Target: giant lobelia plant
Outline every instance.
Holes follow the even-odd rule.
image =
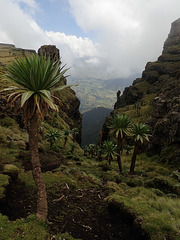
[[[37,187],[37,205],[36,216],[37,218],[45,221],[47,217],[48,211],[46,188],[45,183],[43,179],[39,157],[38,144],[38,129],[45,117],[48,113],[49,109],[59,112],[59,106],[54,102],[60,103],[60,99],[55,96],[55,92],[59,91],[71,86],[60,86],[62,78],[64,78],[63,74],[64,75],[68,69],[65,69],[65,66],[61,66],[61,61],[52,61],[48,58],[36,55],[31,55],[33,56],[23,58],[19,58],[14,61],[6,67],[6,74],[4,75],[5,79],[10,81],[12,86],[8,88],[4,89],[4,91],[10,91],[8,98],[8,102],[11,102],[12,106],[17,106],[20,99],[20,106],[19,106],[23,113],[23,119],[26,126],[28,125],[29,141],[29,148],[31,159],[32,166],[33,170],[32,171],[35,183]]]

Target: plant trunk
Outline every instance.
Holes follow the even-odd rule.
[[[109,165],[111,165],[112,157],[113,156],[109,156],[108,161],[109,161]]]
[[[139,146],[137,142],[136,141],[135,145],[132,158],[131,163],[130,170],[130,174],[133,175],[134,173],[135,165],[138,152],[138,148]]]
[[[119,140],[121,141],[120,148],[120,154],[122,155],[123,154],[124,146],[125,144],[124,139]]]
[[[117,160],[120,173],[122,173],[122,168],[121,157],[120,153],[121,155],[121,137],[119,133],[117,141],[117,152],[118,156],[117,154]]]
[[[36,215],[37,219],[40,219],[44,221],[46,220],[48,212],[47,198],[46,189],[45,183],[43,178],[41,168],[39,156],[38,145],[38,123],[36,114],[34,114],[34,116],[30,119],[29,136],[29,145],[31,160],[33,171],[32,169],[33,176],[37,189],[37,206]]]
[[[66,148],[67,138],[65,138],[64,141],[64,145],[62,151],[63,155],[64,154],[65,146]]]

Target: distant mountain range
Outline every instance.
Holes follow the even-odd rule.
[[[97,143],[98,141],[98,134],[100,130],[101,130],[106,118],[110,113],[113,110],[102,107],[98,107],[84,113],[82,119],[82,144],[80,145],[84,146],[87,145],[91,143]]]
[[[74,79],[68,80],[68,84],[78,84],[78,87],[75,88],[75,91],[81,103],[80,108],[81,113],[83,113],[82,120],[82,147],[91,143],[98,143],[98,134],[101,129],[106,118],[114,108],[114,105],[117,100],[117,91],[120,90],[123,92],[124,88],[128,86],[132,83],[134,79],[138,78],[140,76],[137,74],[135,74],[125,79],[121,78],[104,80],[100,79]]]
[[[140,77],[140,74],[135,74],[131,75],[131,76],[127,78],[123,78],[109,79],[105,81],[104,82],[103,84],[106,89],[109,89],[116,90],[116,92],[120,89],[122,91],[125,89],[123,88],[130,86],[135,79]]]
[[[138,74],[134,74],[129,77],[125,79],[124,78],[110,79],[106,80],[98,79],[82,79],[72,78],[68,80],[68,84],[78,84],[78,87],[75,88],[75,91],[81,103],[80,107],[80,111],[83,113],[90,110],[94,108],[101,107],[112,109],[117,99],[116,93],[119,90],[123,91],[125,87],[129,86],[139,75]]]

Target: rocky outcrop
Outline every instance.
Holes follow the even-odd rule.
[[[114,106],[114,109],[118,109],[119,108],[127,106],[125,105],[129,105],[133,104],[142,98],[143,94],[143,92],[137,90],[139,89],[135,86],[133,85],[129,87],[126,87],[123,93],[123,95],[117,98],[117,101]],[[140,79],[136,79],[136,82],[140,81],[138,80]]]
[[[152,127],[153,131],[153,141],[154,145],[158,146],[158,148],[160,151],[163,147],[173,143],[178,144],[180,143],[180,96],[178,97],[173,97],[172,100],[166,99],[168,98],[164,95],[160,95],[154,99],[153,104],[153,109],[152,116],[148,119],[147,123]]]
[[[58,60],[60,59],[60,55],[58,47],[57,49],[55,45],[44,45],[42,46],[38,49],[38,54],[42,56],[45,56],[50,57],[50,60]]]
[[[160,95],[154,99],[153,104],[153,109],[152,116],[147,120],[147,124],[151,125],[153,137],[152,140],[152,146],[151,151],[152,149],[154,153],[158,153],[163,160],[163,161],[171,163],[180,166],[180,161],[179,163],[180,156],[180,152],[179,148],[180,142],[180,96],[176,96],[171,99],[167,98],[168,97],[164,95]]]
[[[60,116],[63,116],[63,121],[64,119],[66,123],[67,122],[71,129],[74,128],[78,128],[79,130],[79,134],[77,135],[77,139],[78,143],[81,143],[81,131],[82,117],[79,111],[80,102],[76,95],[75,91],[69,88],[70,89],[63,90],[63,92],[59,92],[58,95],[62,102],[62,105],[60,109]],[[60,56],[59,49],[54,45],[44,45],[39,48],[38,53],[40,55],[50,57],[50,60],[60,60]],[[62,84],[63,85],[67,83],[66,78],[64,78]]]
[[[171,24],[171,29],[167,39],[164,44],[164,49],[163,54],[169,53],[172,48],[172,46],[177,45],[179,45],[180,43],[180,18],[178,19]],[[176,51],[173,53],[178,54],[180,53]]]
[[[157,94],[163,93],[169,97],[177,96],[180,92],[178,88],[179,85],[180,71],[180,19],[179,19],[172,23],[171,28],[170,34],[169,34],[167,39],[164,44],[163,52],[156,62],[148,62],[145,67],[145,69],[142,74],[142,78],[138,78],[133,82],[132,86],[125,88],[125,89],[122,95],[115,104],[114,108],[117,109],[123,107],[127,105],[133,104],[140,100],[147,94],[155,93]],[[173,86],[177,87],[175,90]]]

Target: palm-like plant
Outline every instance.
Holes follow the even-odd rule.
[[[75,142],[77,134],[78,135],[79,135],[79,131],[78,128],[73,128],[71,131],[72,136],[73,140],[73,142]]]
[[[114,115],[109,126],[111,134],[112,132],[117,140],[117,160],[119,168],[119,171],[122,172],[122,166],[121,159],[121,155],[120,155],[123,148],[123,140],[126,135],[130,135],[131,126],[131,122],[130,118],[126,115],[120,114]]]
[[[54,102],[54,100],[60,103],[60,100],[53,93],[69,86],[60,86],[63,75],[67,70],[62,67],[60,61],[55,62],[51,61],[45,57],[39,57],[38,55],[34,55],[30,57],[21,58],[17,59],[10,65],[6,67],[5,79],[10,80],[12,87],[3,90],[6,91],[13,91],[9,94],[8,101],[11,101],[12,105],[18,105],[20,99],[20,107],[23,112],[23,117],[25,125],[29,124],[29,146],[31,159],[33,170],[33,175],[35,183],[37,187],[37,208],[36,215],[38,219],[46,220],[48,211],[46,189],[41,170],[38,147],[38,127],[43,120],[45,115],[48,113],[49,108],[58,112],[59,108]]]
[[[146,124],[139,123],[141,124],[134,124],[133,127],[132,131],[132,135],[134,138],[135,144],[132,158],[131,163],[130,170],[130,174],[134,174],[134,170],[137,156],[140,145],[144,144],[145,141],[149,141],[149,137],[151,136],[149,128]]]
[[[132,149],[132,146],[128,145],[124,145],[126,146],[124,147],[126,155],[129,155]]]
[[[89,153],[89,147],[88,146],[84,146],[83,148],[84,152],[84,156],[87,156]]]
[[[102,156],[106,158],[108,160],[109,164],[110,165],[111,165],[111,161],[115,158],[116,155],[117,157],[117,151],[116,153],[117,149],[116,151],[117,146],[111,141],[108,141],[108,140],[103,143],[103,148],[102,152],[103,152]]]
[[[88,145],[89,150],[89,154],[92,158],[93,157],[96,155],[96,145],[91,143],[91,144]]]
[[[63,150],[62,150],[64,154],[64,151],[67,143],[68,137],[72,136],[71,135],[71,133],[69,129],[65,129],[63,132],[64,142]]]
[[[75,143],[71,143],[71,150],[70,150],[72,154],[77,147],[77,144]]]
[[[53,145],[59,138],[60,140],[61,135],[60,134],[57,130],[52,130],[47,133],[45,135],[46,140],[50,143],[50,148],[51,150]]]

